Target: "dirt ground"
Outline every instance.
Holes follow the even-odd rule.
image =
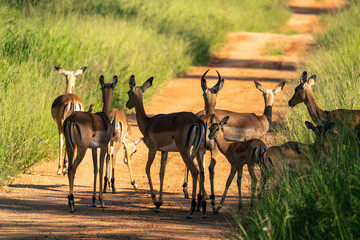
[[[231,227],[237,227],[232,217],[238,202],[236,182],[231,184],[224,207],[219,214],[213,216],[208,200],[208,217],[204,220],[199,212],[193,214],[193,219],[186,219],[187,212],[190,206],[190,199],[184,199],[182,191],[184,164],[179,154],[169,153],[165,176],[163,203],[160,213],[155,213],[145,172],[147,157],[147,149],[144,144],[140,143],[137,151],[130,163],[138,189],[133,189],[130,183],[128,169],[120,159],[116,164],[116,177],[117,194],[108,193],[104,195],[106,209],[91,207],[93,170],[90,151],[79,167],[76,175],[74,191],[76,210],[72,215],[67,205],[68,183],[67,176],[57,176],[57,159],[49,161],[44,160],[8,185],[0,188],[0,239],[19,239],[24,238],[37,239],[41,238],[56,239],[91,239],[95,238],[130,239],[225,239],[231,237]],[[205,70],[211,69],[207,76],[209,86],[215,85],[217,77],[215,70],[219,71],[225,81],[224,87],[218,95],[216,108],[242,112],[253,112],[261,115],[264,110],[264,101],[262,95],[255,87],[253,80],[257,80],[266,88],[273,88],[280,82],[299,78],[296,69],[297,64],[303,60],[304,55],[315,41],[313,34],[319,32],[319,22],[316,13],[343,5],[343,1],[315,1],[293,0],[289,2],[295,12],[284,29],[298,32],[299,34],[288,35],[265,33],[231,33],[228,37],[228,43],[219,54],[216,54],[207,66],[195,67],[191,68],[188,75],[175,79],[153,96],[150,102],[144,106],[148,115],[184,111],[198,112],[204,108],[200,79]],[[223,156],[219,154],[215,170],[215,190],[217,203],[219,201],[231,166]],[[287,98],[293,87],[286,84],[284,90],[276,96],[273,111],[273,121],[278,122],[283,120],[283,114],[288,111]],[[245,165],[242,183],[242,193],[244,202],[243,213],[248,209],[250,178]],[[159,189],[160,154],[158,154],[151,169],[155,190]],[[281,44],[283,51],[283,55],[265,55],[263,49],[270,43]],[[134,114],[130,114],[129,119],[132,130],[132,139],[141,138]],[[206,171],[206,190],[210,192],[208,173]],[[137,79],[139,85],[147,79]],[[209,159],[208,153],[205,158],[208,165]],[[271,136],[263,138],[268,142]]]

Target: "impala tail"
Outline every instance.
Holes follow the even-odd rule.
[[[254,147],[251,147],[251,148],[248,154],[252,155],[247,159],[254,159],[255,164],[264,165],[264,157],[266,150],[266,148],[262,146],[258,146]]]
[[[190,133],[189,137],[190,139],[190,143],[193,148],[192,149],[191,155],[191,159],[195,159],[194,158],[199,149],[200,145],[202,141],[205,141],[205,125],[202,121],[202,123],[193,126]]]

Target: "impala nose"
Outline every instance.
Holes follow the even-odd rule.
[[[288,103],[288,104],[290,107],[294,107],[295,106],[294,102],[290,100]]]

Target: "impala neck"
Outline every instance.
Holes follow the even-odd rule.
[[[135,104],[136,116],[136,117],[139,127],[139,128],[143,135],[144,135],[148,118],[145,112],[144,108],[142,95],[138,95],[136,96],[137,100]]]
[[[269,123],[269,127],[271,125],[272,121],[272,106],[266,106],[264,111],[263,115],[265,115]]]
[[[107,88],[106,87],[103,91],[103,104],[104,102],[102,112],[106,114],[109,118],[110,111],[110,107],[113,93],[113,89]]]
[[[205,113],[210,115],[215,114],[216,97],[216,94],[214,97],[214,95],[211,97],[204,96],[205,108]],[[211,92],[210,94],[212,94]]]
[[[322,110],[317,104],[313,94],[310,88],[306,88],[305,91],[305,95],[306,97],[304,102],[313,121],[318,124],[322,122],[321,121],[319,118],[320,117],[324,117],[325,115],[325,111]]]
[[[221,131],[220,129],[219,131],[216,138],[215,139],[216,142],[221,153],[225,155],[226,157],[226,153],[230,145],[224,138],[222,129]]]
[[[66,90],[65,93],[72,93],[72,88],[71,84],[67,84]]]

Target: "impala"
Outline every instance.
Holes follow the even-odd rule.
[[[298,104],[303,102],[306,106],[313,122],[317,124],[326,124],[329,122],[333,122],[337,125],[343,123],[351,129],[355,129],[359,125],[360,121],[360,110],[354,110],[340,109],[329,111],[325,111],[319,107],[312,92],[311,88],[316,82],[316,75],[312,75],[308,80],[307,77],[307,72],[305,71],[301,74],[300,83],[295,89],[295,92],[291,99],[290,99],[288,103],[290,107],[294,107]]]
[[[130,142],[128,138],[131,132],[131,128],[127,121],[124,111],[120,109],[115,108],[111,110],[111,111],[109,116],[113,131],[111,140],[110,141],[110,148],[106,157],[106,174],[104,180],[104,185],[103,192],[106,192],[107,188],[112,189],[112,193],[116,192],[114,181],[115,183],[115,166],[117,155],[124,145],[124,161],[127,165],[129,170],[131,183],[135,189],[137,189],[137,185],[133,179],[129,162],[132,156],[136,151],[136,146],[142,139]],[[110,180],[111,182],[111,188],[110,187]],[[111,172],[109,171],[111,167]]]
[[[221,200],[219,206],[213,210],[213,213],[218,213],[223,206],[228,189],[237,171],[238,174],[237,177],[237,183],[239,195],[239,204],[238,206],[239,210],[242,206],[241,187],[241,182],[243,166],[247,164],[249,173],[251,178],[251,206],[253,206],[254,202],[256,185],[257,181],[254,169],[255,164],[263,164],[264,161],[263,156],[266,150],[266,145],[262,140],[258,139],[252,139],[247,141],[241,142],[228,143],[224,138],[223,127],[228,122],[229,118],[228,116],[224,118],[217,124],[214,113],[211,118],[211,125],[209,131],[209,139],[214,139],[220,151],[228,160],[231,165],[230,173],[226,183],[225,189]]]
[[[331,141],[331,137],[338,133],[334,123],[328,123],[324,126],[314,126],[311,122],[305,121],[306,127],[311,130],[316,134],[316,138],[313,144],[306,144],[298,142],[292,141],[287,142],[279,146],[272,146],[268,148],[265,154],[265,165],[266,171],[262,173],[262,179],[259,188],[259,198],[261,198],[265,185],[267,180],[271,175],[280,176],[283,169],[285,168],[289,170],[299,172],[299,171],[308,172],[312,170],[312,165],[309,161],[310,154],[316,152],[316,153],[327,154],[330,148]]]
[[[207,130],[205,135],[206,137],[205,141],[200,145],[199,152],[199,156],[203,158],[206,150],[209,150],[211,154],[211,161],[209,167],[209,172],[211,187],[211,195],[210,197],[212,206],[214,203],[214,187],[213,183],[214,175],[214,169],[216,162],[216,158],[218,151],[215,141],[208,138],[208,129],[211,125],[210,118],[215,112],[216,98],[218,93],[223,87],[224,83],[224,79],[222,79],[218,71],[216,71],[218,75],[218,82],[211,88],[207,88],[207,83],[205,77],[207,73],[210,69],[205,72],[201,78],[201,87],[203,91],[203,95],[205,106],[205,114],[197,114],[197,116],[201,118],[204,122]],[[186,199],[188,197],[187,186],[188,175],[188,171],[186,168],[183,187],[184,194]],[[199,193],[198,199],[200,204],[202,197]],[[204,166],[205,169],[205,160],[203,160]],[[219,122],[218,118],[216,122]]]
[[[129,99],[125,105],[129,109],[135,108],[137,122],[140,130],[143,135],[143,141],[148,149],[148,159],[146,167],[146,173],[148,178],[152,199],[156,208],[156,212],[159,212],[162,201],[163,183],[168,152],[179,152],[187,167],[191,172],[193,181],[192,200],[190,210],[187,217],[191,218],[196,206],[196,191],[198,174],[199,172],[192,159],[198,154],[199,147],[205,135],[205,126],[202,120],[192,113],[188,112],[182,112],[167,114],[161,114],[150,117],[146,115],[143,104],[143,92],[148,88],[152,86],[153,77],[149,78],[141,87],[136,86],[134,74],[129,79],[130,90],[128,92]],[[161,151],[160,186],[160,190],[159,199],[157,200],[154,192],[150,173],[150,169],[155,157],[157,151]],[[204,194],[204,170],[201,158],[197,158],[200,169],[200,189],[202,194]],[[203,211],[203,217],[206,217],[206,202],[204,198],[202,201]]]
[[[100,155],[100,159],[99,182],[100,180],[99,193],[100,207],[104,207],[103,195],[101,190],[103,178],[103,173],[104,159],[108,149],[108,144],[112,136],[112,127],[109,118],[110,107],[113,91],[118,81],[117,76],[114,76],[112,83],[104,83],[104,77],[101,75],[99,81],[101,86],[103,101],[103,107],[102,112],[93,113],[85,112],[75,112],[64,121],[64,128],[66,147],[69,160],[68,174],[69,182],[69,190],[68,201],[70,209],[70,212],[74,212],[74,197],[73,193],[74,177],[78,166],[83,159],[88,148],[92,148],[92,155],[94,171],[94,180],[93,189],[92,206],[95,207],[96,193],[96,182],[98,169],[97,162],[97,148],[101,148]],[[73,161],[75,151],[77,152],[75,160]]]
[[[275,95],[279,93],[283,88],[286,82],[282,82],[273,89],[267,89],[263,88],[261,84],[256,81],[254,81],[256,88],[263,93],[263,95],[265,102],[265,107],[263,115],[258,116],[254,113],[240,113],[224,110],[219,109],[215,109],[215,113],[217,118],[222,119],[227,116],[229,116],[229,119],[227,123],[224,127],[224,138],[228,141],[244,141],[256,138],[260,138],[265,135],[268,131],[270,127],[272,120],[272,108],[274,103],[274,99]],[[205,114],[204,110],[196,114],[201,115]]]
[[[63,123],[66,118],[75,111],[84,111],[84,107],[83,103],[77,95],[71,93],[74,88],[77,77],[81,75],[86,69],[86,67],[81,68],[75,71],[67,71],[59,67],[54,67],[58,72],[64,74],[66,78],[67,87],[65,93],[57,97],[52,104],[51,111],[52,116],[58,127],[59,139],[59,161],[58,170],[57,174],[60,175],[62,171],[64,175],[67,169],[66,164],[65,155],[62,161],[63,136],[64,132],[63,131]]]

